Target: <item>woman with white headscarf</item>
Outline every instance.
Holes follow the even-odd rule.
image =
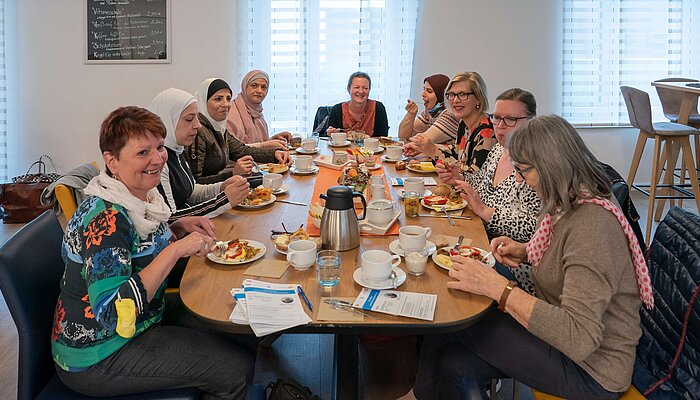
[[[161,172],[161,182],[158,189],[166,200],[172,212],[170,219],[174,220],[182,217],[197,215],[211,218],[219,215],[241,202],[248,194],[249,184],[243,177],[233,176],[222,182],[211,184],[197,184],[188,164],[184,153],[185,147],[191,145],[197,135],[197,130],[201,127],[197,114],[197,103],[194,96],[182,90],[171,88],[157,94],[147,109],[159,116],[166,128],[165,146],[168,154],[168,160]]]
[[[241,91],[233,102],[233,111],[229,114],[227,124],[228,130],[240,141],[251,146],[260,147],[285,148],[287,142],[291,142],[291,133],[286,131],[274,135],[270,138],[267,123],[264,117],[262,103],[268,93],[270,80],[268,74],[260,70],[252,70],[246,74],[241,83]]]
[[[220,182],[233,175],[249,174],[253,166],[253,160],[264,163],[275,162],[286,164],[290,162],[289,154],[285,149],[263,148],[257,148],[245,145],[229,133],[226,128],[228,115],[231,107],[232,92],[229,86],[224,80],[216,78],[209,78],[201,83],[195,95],[199,106],[199,112],[198,117],[201,124],[194,142],[187,150],[189,164],[198,183],[206,184]]]

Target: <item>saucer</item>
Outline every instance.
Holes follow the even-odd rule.
[[[386,289],[393,289],[393,285],[392,281],[389,277],[383,281],[374,283],[367,282],[363,279],[362,272],[362,268],[358,268],[354,271],[353,276],[355,282],[364,287],[371,289],[375,289],[379,290]],[[393,268],[397,275],[397,287],[403,284],[406,280],[406,273],[401,269],[397,267]]]
[[[348,140],[344,141],[346,142],[344,143],[337,144],[330,140],[329,141],[329,146],[332,147],[344,147],[350,145],[352,142]]]
[[[291,185],[287,184],[283,184],[280,188],[273,190],[272,194],[277,195],[282,194],[288,192],[291,187]]]
[[[380,153],[384,151],[385,149],[384,147],[380,145],[377,149],[372,152],[375,154]],[[367,150],[364,146],[362,148],[361,146],[361,151],[364,152]]]
[[[309,175],[314,174],[319,171],[319,167],[315,165],[313,165],[307,170],[300,170],[295,167],[297,166],[291,166],[289,171],[293,174],[298,175]]]
[[[397,195],[401,198],[403,199],[404,197],[404,192],[405,192],[404,188],[399,188],[397,191]],[[422,198],[426,196],[430,196],[432,193],[429,189],[425,189],[423,196],[419,196],[419,198]]]
[[[402,256],[404,256],[404,250],[400,247],[399,243],[399,239],[397,239],[390,243],[389,248],[392,253]],[[428,240],[426,242],[426,247],[429,256],[433,254],[437,249],[436,245],[432,242]]]
[[[318,147],[312,150],[305,150],[304,148],[300,147],[296,149],[296,152],[299,154],[314,154],[318,153],[319,149]]]
[[[381,161],[386,162],[393,163],[398,162],[401,158],[401,157],[394,159],[395,158],[391,158],[386,154],[382,156],[381,157]]]
[[[374,163],[376,164],[372,167],[367,167],[365,163],[365,167],[366,166],[368,170],[372,171],[377,170],[383,167],[382,166],[380,163]]]

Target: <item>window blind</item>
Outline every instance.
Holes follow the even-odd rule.
[[[629,124],[627,112],[619,87],[623,85],[632,86],[647,91],[652,102],[654,120],[665,120],[656,91],[650,84],[654,80],[670,77],[684,77],[700,79],[700,2],[691,0],[565,0],[563,4],[563,76],[562,115],[570,122],[581,125],[622,125]]]
[[[5,41],[6,37],[5,12],[4,1],[0,0],[0,181],[5,182],[8,178],[8,162],[7,151],[8,147],[7,140],[7,89],[6,74]]]
[[[239,46],[240,80],[250,69],[266,70],[271,80],[268,95],[263,103],[265,117],[270,127],[271,134],[286,130],[293,132],[307,133],[311,131],[316,110],[320,106],[329,106],[350,98],[346,90],[348,76],[353,72],[360,70],[368,73],[372,80],[370,98],[378,100],[385,104],[391,128],[390,133],[396,135],[398,124],[405,113],[404,106],[410,92],[418,0],[346,0],[297,0],[293,1],[273,0],[247,0],[239,2]]]

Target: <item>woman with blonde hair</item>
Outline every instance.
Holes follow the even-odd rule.
[[[487,114],[489,106],[486,84],[481,76],[476,72],[463,72],[455,75],[446,87],[445,97],[449,102],[450,110],[460,121],[454,143],[446,146],[437,146],[431,139],[424,135],[416,135],[405,147],[408,155],[421,153],[439,161],[450,167],[458,163],[461,173],[475,173],[485,161],[490,150],[496,142],[493,130],[493,126]]]

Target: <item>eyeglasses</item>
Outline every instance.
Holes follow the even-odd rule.
[[[507,127],[514,127],[520,119],[527,119],[532,118],[528,116],[518,117],[502,117],[497,115],[491,114],[490,113],[489,117],[494,126],[498,126],[501,122],[504,122]]]
[[[461,92],[457,93],[451,92],[449,92],[445,94],[446,98],[451,101],[452,100],[456,97],[457,99],[458,97],[460,101],[466,101],[469,96],[470,95],[474,95],[474,92]]]
[[[533,167],[535,166],[530,166],[523,168],[519,165],[517,163],[513,162],[513,166],[516,172],[524,179],[524,173],[525,173],[535,168]]]

